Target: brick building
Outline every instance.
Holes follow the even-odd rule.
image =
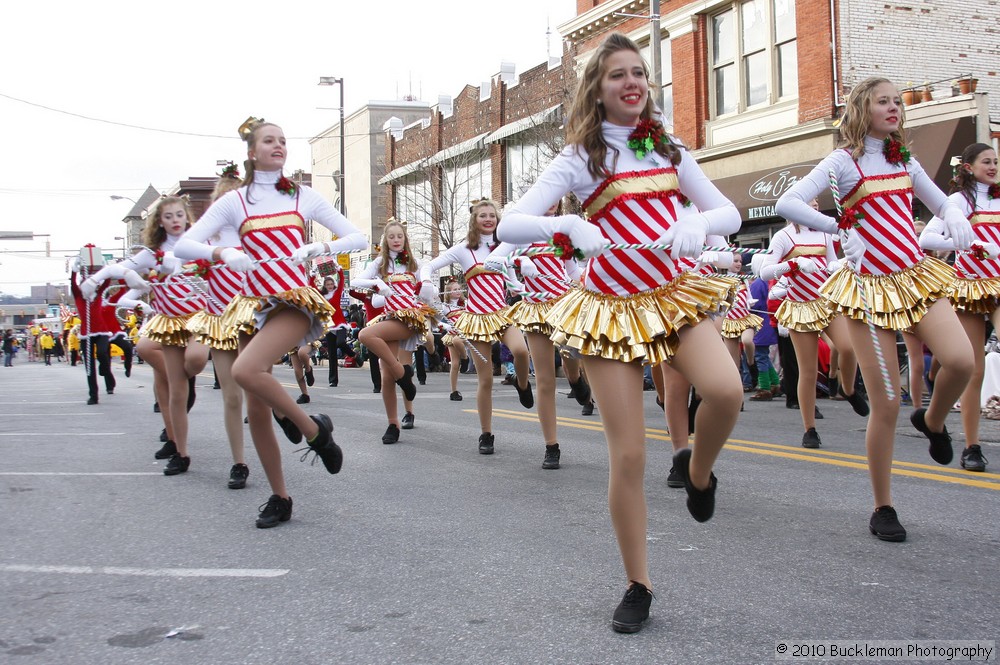
[[[927,89],[933,99],[907,106],[907,122],[914,154],[943,189],[951,176],[950,158],[974,140],[996,144],[1000,133],[1000,84],[995,0],[955,3],[942,0],[906,0],[889,4],[850,0],[662,0],[659,23],[664,114],[676,134],[694,153],[705,172],[739,208],[744,222],[737,241],[749,245],[765,245],[782,222],[772,211],[778,196],[834,149],[839,139],[835,124],[852,86],[871,75],[886,76],[902,88]],[[514,200],[547,160],[575,85],[575,74],[611,30],[626,33],[648,53],[652,21],[645,17],[651,9],[645,0],[577,0],[577,16],[558,28],[564,39],[563,59],[531,69],[519,77],[504,69],[480,87],[468,86],[454,99],[442,98],[423,121],[392,129],[386,148],[387,175],[378,182],[387,186],[393,215],[409,221],[411,238],[418,237],[430,256],[463,235],[468,216],[458,220],[468,201],[488,196],[502,203]],[[976,93],[960,90],[958,80],[968,75],[979,80]],[[825,210],[833,207],[829,194],[819,201]]]

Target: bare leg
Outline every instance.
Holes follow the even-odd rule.
[[[300,349],[293,352],[289,352],[289,359],[291,363],[295,380],[301,394],[304,395],[308,395],[308,388],[305,379],[305,368],[298,352]]]
[[[651,375],[655,390],[657,403],[665,408],[666,393],[664,379],[662,371],[657,371],[658,367],[651,367]]]
[[[682,328],[679,333],[680,343],[671,365],[693,385],[702,400],[696,418],[693,450],[689,468],[690,483],[697,489],[709,488],[712,466],[736,423],[743,397],[739,373],[726,353],[720,336],[710,320],[704,320],[698,324]]]
[[[958,317],[974,350],[974,370],[969,379],[967,386],[961,395],[961,414],[966,441],[966,447],[979,444],[980,416],[982,386],[985,372],[985,358],[984,347],[986,339],[984,315],[959,312]]]
[[[909,391],[912,403],[917,408],[921,407],[923,402],[924,382],[924,372],[925,368],[922,342],[912,332],[903,332],[902,334],[907,352],[909,372],[908,373]]]
[[[502,333],[502,340],[512,353],[516,376],[517,385],[523,390],[528,387],[529,383],[530,365],[530,358],[527,344],[523,332],[514,326],[510,326]]]
[[[950,410],[965,388],[974,369],[975,364],[972,346],[964,332],[956,314],[947,300],[938,300],[931,307],[925,316],[914,328],[915,333],[931,350],[941,367],[936,376],[934,392],[925,415],[925,423],[932,433],[942,431],[946,417]]]
[[[188,431],[187,402],[189,390],[189,377],[185,370],[184,347],[164,345],[163,350],[168,383],[169,401],[168,407],[173,428],[173,440],[176,445],[178,454],[182,457],[188,457]]]
[[[169,440],[174,440],[174,431],[169,408],[170,396],[166,364],[160,344],[144,337],[137,342],[137,349],[141,357],[154,369],[154,396],[156,401],[160,406],[160,413]]]
[[[458,389],[458,379],[460,371],[461,361],[467,358],[467,353],[463,342],[458,341],[449,345],[451,362],[450,373],[450,377],[451,391],[455,393]]]
[[[645,460],[645,431],[642,403],[643,368],[637,363],[627,363],[595,357],[586,357],[583,362],[598,404],[616,404],[620,407],[603,409],[602,421],[609,451],[609,481],[608,492],[610,513],[624,565],[627,581],[635,581],[653,589],[649,578],[646,541],[648,516],[643,484]]]
[[[389,424],[400,425],[400,420],[398,414],[398,405],[395,380],[390,371],[389,364],[385,362],[380,362],[380,369],[383,388],[381,392],[384,408],[387,418]],[[395,358],[405,352],[398,351],[398,342],[391,342],[386,344],[392,352]]]
[[[534,361],[536,384],[536,402],[543,438],[546,445],[553,445],[558,442],[556,421],[555,378],[555,355],[554,346],[547,336],[539,333],[526,332],[527,342],[531,357]]]
[[[871,411],[868,420],[865,439],[869,470],[875,504],[875,508],[891,504],[891,467],[896,425],[899,412],[899,398],[889,401],[867,322],[852,319],[847,322],[850,340],[857,356],[860,369],[867,389]],[[899,391],[899,378],[898,359],[894,353],[884,354],[892,387],[897,396]],[[894,349],[896,332],[879,328],[878,333],[881,349]]]
[[[248,392],[246,395],[247,413],[251,437],[272,493],[283,498],[289,498],[283,475],[281,453],[274,431],[270,408],[262,399]],[[240,357],[245,352],[251,338],[241,334],[240,341]]]
[[[797,394],[804,431],[815,427],[816,375],[817,371],[818,340],[819,333],[790,331],[789,335],[793,345],[799,370],[799,376],[797,386]]]
[[[858,365],[857,357],[852,346],[847,328],[847,322],[845,316],[836,316],[827,327],[826,332],[833,344],[837,353],[837,363],[840,387],[846,396],[854,395]],[[831,368],[830,375],[833,376],[834,372],[833,354],[831,352]],[[895,344],[890,348],[895,349]]]
[[[221,386],[224,405],[224,423],[234,464],[245,464],[244,448],[243,415],[243,391],[236,383],[232,376],[232,366],[237,357],[237,352],[215,349],[212,352],[213,363]]]
[[[397,357],[398,344],[390,348],[390,342],[398,342],[407,339],[414,333],[402,323],[391,319],[387,319],[363,329],[359,335],[360,341],[374,354],[380,359],[380,366],[388,369],[388,376],[394,381],[400,379],[404,376],[404,367]]]
[[[669,432],[674,453],[688,446],[689,434],[688,397],[691,385],[686,378],[682,375],[668,363],[660,363],[658,372],[654,367],[653,376],[660,374],[664,392],[664,407],[666,424]]]
[[[471,343],[480,354],[472,354],[477,374],[477,406],[482,432],[492,432],[492,397],[493,379],[491,355],[491,343],[475,341]]]
[[[292,309],[284,309],[272,315],[267,322],[250,340],[233,365],[233,377],[249,396],[253,394],[271,409],[290,419],[308,440],[314,439],[319,431],[317,424],[300,408],[270,372],[273,362],[303,338],[309,328],[309,319],[302,312]],[[252,407],[248,398],[248,411]]]
[[[184,369],[188,377],[194,377],[200,374],[205,368],[208,361],[210,349],[205,344],[193,340],[189,340],[185,348],[184,361]]]

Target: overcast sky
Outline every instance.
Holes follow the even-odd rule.
[[[316,86],[320,76],[344,77],[347,115],[370,100],[395,100],[410,92],[434,104],[439,94],[455,95],[467,84],[477,85],[499,71],[501,61],[514,61],[518,74],[545,61],[547,54],[546,27],[551,26],[551,54],[560,54],[557,26],[575,16],[576,0],[506,0],[502,4],[465,0],[385,0],[375,3],[305,2],[105,1],[86,3],[58,1],[4,3],[0,61],[0,115],[7,158],[0,166],[0,231],[28,231],[49,236],[53,258],[24,250],[44,250],[46,237],[30,241],[0,240],[0,292],[27,296],[31,285],[65,281],[65,257],[89,241],[107,250],[120,250],[125,227],[121,221],[133,203],[109,199],[112,194],[137,199],[149,184],[162,191],[187,177],[213,175],[221,158],[241,163],[246,153],[235,129],[250,114],[280,123],[290,141],[287,171],[310,168],[308,138],[337,123],[338,111],[319,108],[338,106],[338,88]]]

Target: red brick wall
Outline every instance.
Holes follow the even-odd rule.
[[[708,119],[707,58],[707,36],[705,30],[705,17],[699,17],[697,31],[672,40],[672,70],[674,97],[674,133],[691,149],[702,147],[705,141],[704,132],[704,122]]]
[[[796,4],[796,29],[798,58],[799,122],[806,122],[817,119],[830,117],[834,114],[833,101],[833,76],[830,27],[830,9],[828,0],[799,0]]]

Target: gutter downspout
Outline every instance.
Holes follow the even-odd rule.
[[[831,15],[830,21],[831,35],[832,66],[833,82],[833,95],[834,105],[836,109],[845,107],[844,103],[840,98],[840,93],[839,88],[840,86],[838,64],[837,34],[835,6],[835,0],[830,0],[829,4]]]

